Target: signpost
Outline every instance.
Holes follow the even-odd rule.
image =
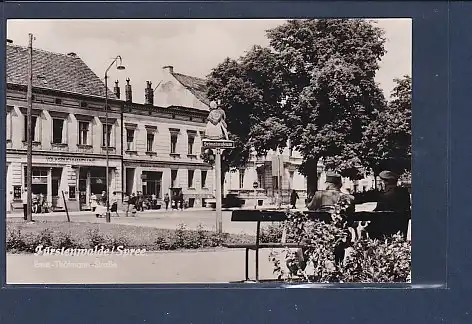
[[[222,186],[221,163],[221,154],[224,149],[229,149],[234,148],[234,142],[227,140],[208,140],[204,139],[202,142],[204,148],[215,149],[215,166],[216,188],[216,227],[217,233],[222,233]]]

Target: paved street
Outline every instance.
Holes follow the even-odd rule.
[[[111,222],[116,224],[151,227],[167,229],[175,229],[181,224],[185,224],[188,229],[196,229],[200,224],[204,229],[211,230],[215,230],[216,226],[216,212],[210,209],[188,209],[183,211],[152,211],[138,212],[136,217],[125,217],[123,212],[120,213],[121,217],[112,217]],[[223,231],[232,234],[254,234],[256,229],[255,223],[237,222],[231,222],[231,211],[223,211]],[[105,223],[105,218],[96,218],[92,212],[72,212],[70,215],[71,221],[80,222]],[[32,219],[41,220],[39,219],[52,220],[66,220],[66,214],[62,212],[58,213],[44,214],[34,214]],[[371,210],[376,205],[368,204],[356,205],[356,210]],[[22,214],[9,214],[6,218],[23,218]]]

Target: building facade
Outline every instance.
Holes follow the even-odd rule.
[[[117,82],[114,91],[108,91],[108,120],[105,120],[105,86],[98,76],[74,53],[60,54],[34,49],[33,54],[33,93],[32,126],[33,143],[32,194],[37,195],[42,194],[52,210],[62,210],[66,203],[69,210],[90,210],[90,196],[106,190],[107,141],[108,143],[109,191],[154,195],[161,198],[172,188],[181,188],[189,205],[198,206],[207,198],[213,195],[213,171],[200,159],[201,133],[204,129],[207,111],[181,107],[157,107],[153,105],[151,83],[146,88],[146,104],[132,103],[131,85],[126,85],[126,100],[120,100],[120,90]],[[7,212],[22,207],[21,193],[26,187],[26,164],[27,68],[28,56],[26,47],[7,44],[7,104],[5,108],[6,124],[6,198]]]

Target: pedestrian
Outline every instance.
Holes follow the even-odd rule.
[[[123,202],[125,206],[125,217],[128,217],[129,215],[130,205],[129,200],[130,198],[128,194],[126,193],[125,193],[123,198]]]
[[[129,199],[129,203],[132,215],[134,218],[136,215],[137,210],[136,208],[137,198],[135,194],[136,193],[132,193],[131,197]]]
[[[101,198],[100,198],[102,205],[106,207],[107,205],[107,195],[106,191],[102,191]]]
[[[153,210],[156,209],[157,203],[157,198],[156,194],[152,194],[151,196],[152,204],[152,208]]]
[[[297,208],[296,207],[296,203],[299,198],[298,194],[296,190],[292,190],[290,197],[290,203],[293,209]]]
[[[308,203],[307,208],[310,210],[330,213],[332,217],[336,215],[337,209],[342,201],[346,204],[345,208],[343,218],[347,215],[355,212],[354,196],[349,195],[341,192],[342,184],[342,179],[340,175],[329,171],[326,176],[326,189],[324,190],[316,191],[310,202]],[[346,247],[347,249],[351,242],[346,231],[346,236],[341,239],[336,245],[334,249],[335,260],[335,264],[339,264],[344,261]],[[302,254],[303,256],[305,251],[304,250]]]
[[[115,212],[117,217],[119,217],[118,211],[118,198],[115,191],[113,194],[111,198],[111,207],[110,211],[113,212]]]
[[[25,189],[22,195],[23,210],[24,214],[24,220],[27,220],[27,198],[28,200],[27,195],[27,189]]]
[[[184,208],[184,198],[183,193],[181,190],[179,196],[180,209],[183,210]]]
[[[92,212],[96,212],[95,211],[98,205],[97,197],[93,192],[92,195],[90,197],[90,204]]]
[[[170,194],[166,193],[164,198],[165,208],[167,212],[169,204],[170,200],[169,195]]]
[[[39,198],[39,213],[43,213],[44,209],[43,210],[44,201],[44,197],[43,193],[40,193]]]

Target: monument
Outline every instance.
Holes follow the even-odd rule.
[[[216,199],[216,229],[218,233],[222,233],[222,186],[221,181],[222,177],[221,172],[221,154],[224,149],[230,149],[234,147],[234,141],[229,140],[226,121],[226,115],[223,109],[213,100],[210,104],[210,111],[207,119],[207,123],[203,140],[203,147],[206,148],[215,149],[215,162],[216,192],[215,191]]]

